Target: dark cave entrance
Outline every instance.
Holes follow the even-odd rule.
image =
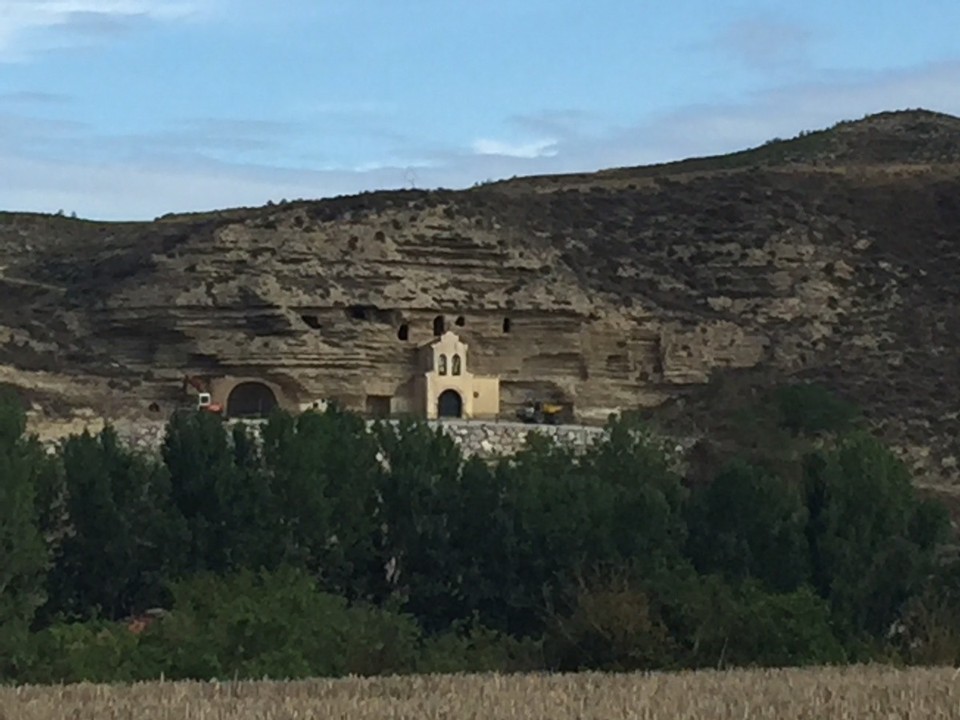
[[[229,394],[227,402],[227,416],[233,418],[263,418],[269,415],[279,404],[273,391],[264,383],[252,381],[238,384]]]

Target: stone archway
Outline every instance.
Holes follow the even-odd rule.
[[[238,417],[253,417],[262,418],[270,414],[279,404],[275,394],[271,388],[264,383],[253,381],[239,383],[231,391],[227,400],[227,416],[231,418]]]
[[[438,402],[437,413],[439,418],[458,418],[462,417],[463,411],[463,403],[461,395],[455,390],[449,389],[444,391],[438,396]]]

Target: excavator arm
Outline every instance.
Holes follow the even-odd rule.
[[[207,384],[199,378],[193,376],[185,375],[183,382],[184,391],[187,393],[189,388],[193,388],[196,392],[197,400],[197,410],[200,410],[217,414],[222,414],[223,410],[222,404],[213,402]]]

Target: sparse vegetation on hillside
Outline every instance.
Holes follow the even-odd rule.
[[[578,186],[606,181],[665,177],[736,170],[817,165],[824,167],[864,166],[888,164],[960,163],[960,146],[957,141],[960,130],[960,117],[919,109],[871,114],[856,120],[840,120],[828,128],[803,130],[791,138],[772,137],[755,147],[720,155],[688,158],[645,166],[607,169],[599,172],[513,178],[491,184],[506,190],[512,186],[527,187],[542,185],[548,187]]]

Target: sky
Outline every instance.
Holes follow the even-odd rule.
[[[653,3],[640,0],[144,0],[0,0],[0,210],[76,213],[80,217],[113,220],[150,219],[165,213],[260,205],[285,199],[312,199],[386,188],[460,188],[503,177],[638,165],[737,150],[875,112],[920,107],[960,116],[960,3],[955,0],[808,0],[802,4],[770,0],[673,0]]]

